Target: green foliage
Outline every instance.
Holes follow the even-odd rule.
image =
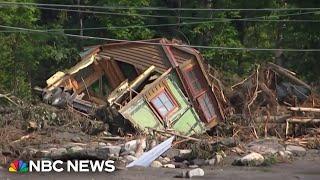
[[[219,18],[244,18],[261,17],[265,19],[309,19],[320,20],[320,13],[300,15],[286,15],[299,12],[299,11],[181,11],[143,11],[134,9],[124,10],[108,10],[85,8],[83,10],[114,13],[113,15],[88,13],[69,12],[65,10],[53,10],[43,9],[33,6],[5,6],[0,9],[0,25],[13,26],[35,29],[62,29],[58,32],[43,33],[19,31],[3,28],[0,31],[15,31],[13,32],[0,32],[0,88],[24,97],[31,97],[31,88],[37,85],[44,86],[45,80],[53,74],[56,70],[69,68],[78,58],[77,54],[83,46],[106,43],[102,40],[73,38],[64,36],[63,33],[80,34],[80,30],[62,30],[66,29],[76,29],[80,27],[80,19],[82,19],[84,28],[101,27],[106,27],[106,29],[88,30],[83,31],[84,35],[119,39],[140,40],[161,37],[182,39],[186,43],[197,45],[220,47],[245,47],[268,48],[320,49],[320,23],[290,22],[264,22],[242,21],[227,21],[221,22],[202,20],[183,19],[181,16],[210,18],[215,21]],[[255,64],[263,64],[269,61],[276,62],[295,71],[306,80],[310,82],[320,83],[319,77],[320,73],[318,60],[319,52],[299,52],[247,51],[214,49],[199,49],[207,61],[222,72],[226,78],[232,78],[236,75],[245,76],[251,71]],[[318,7],[315,0],[300,1],[296,0],[288,2],[272,0],[268,1],[251,0],[253,1],[239,0],[195,1],[191,0],[180,1],[141,0],[80,0],[81,5],[96,6],[109,6],[152,7],[187,8],[274,8],[309,7]],[[8,2],[27,2],[61,4],[78,4],[76,0],[8,0]],[[174,23],[178,25],[162,27],[145,27],[145,25]],[[170,17],[144,17],[137,14],[172,16]],[[208,21],[202,23],[187,25],[180,25],[184,23],[194,22],[197,21]],[[139,26],[134,28],[115,28],[113,27]]]

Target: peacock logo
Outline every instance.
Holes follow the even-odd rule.
[[[25,161],[19,160],[15,160],[10,164],[9,171],[10,172],[15,173],[19,172],[20,173],[24,173],[28,172],[28,167],[27,163],[23,162]]]

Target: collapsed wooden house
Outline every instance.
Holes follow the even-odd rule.
[[[116,117],[121,116],[124,120],[128,121],[138,130],[145,132],[150,128],[157,129],[172,129],[185,135],[198,134],[215,126],[220,121],[224,120],[224,114],[211,81],[207,74],[202,56],[195,49],[179,45],[177,41],[171,41],[163,38],[137,42],[127,42],[99,45],[86,48],[81,54],[81,61],[70,69],[64,72],[58,72],[47,80],[47,86],[43,91],[43,99],[50,104],[57,106],[70,107],[84,114],[102,118],[105,122],[118,121]]]

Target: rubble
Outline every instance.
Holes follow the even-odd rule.
[[[120,43],[101,45],[88,48],[85,56],[81,56],[79,63],[64,72],[58,72],[48,79],[46,88],[40,89],[42,99],[45,103],[31,104],[6,93],[0,94],[0,99],[7,101],[5,106],[0,105],[0,162],[6,165],[12,158],[35,159],[47,158],[52,159],[115,159],[118,169],[135,166],[162,168],[196,168],[184,173],[183,177],[204,176],[204,171],[198,167],[209,166],[222,166],[229,157],[233,158],[235,154],[242,157],[234,161],[234,165],[258,166],[275,157],[290,159],[294,156],[305,156],[309,149],[320,149],[320,99],[310,86],[298,78],[296,74],[280,66],[270,63],[258,66],[252,74],[229,89],[215,76],[214,69],[204,62],[199,52],[194,49],[177,46],[166,46],[170,41],[163,39],[156,39],[164,45],[157,47],[131,43]],[[195,89],[199,85],[199,91]]]

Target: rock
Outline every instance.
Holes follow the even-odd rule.
[[[237,165],[252,166],[257,166],[261,165],[264,161],[264,157],[261,154],[253,152],[241,158],[234,161],[233,165]]]
[[[278,153],[281,158],[286,159],[290,159],[292,157],[292,153],[289,151],[279,151]]]
[[[190,170],[186,172],[183,172],[180,176],[180,177],[185,178],[190,178],[200,176],[204,176],[204,170],[200,168],[197,168]]]
[[[202,166],[206,165],[206,161],[203,159],[197,159],[199,158],[193,160],[192,159],[191,164],[195,165]]]
[[[175,165],[173,164],[166,164],[162,166],[165,168],[170,168],[174,169],[175,167]]]
[[[127,162],[129,163],[134,161],[138,159],[136,157],[131,155],[128,155],[124,157]]]
[[[123,147],[123,151],[128,151],[128,152],[132,151],[136,151],[139,145],[143,150],[146,149],[146,143],[145,139],[141,138],[143,139],[138,139],[129,141],[125,143]]]
[[[216,159],[215,158],[211,158],[213,159],[206,160],[206,164],[209,165],[215,165]]]
[[[81,138],[77,136],[76,137],[72,137],[71,140],[73,142],[78,143],[76,142],[81,142]]]
[[[79,146],[73,146],[75,147],[71,147],[68,152],[70,153],[79,154],[83,153],[84,152],[84,148]]]
[[[158,168],[162,167],[162,163],[158,161],[153,161],[150,166],[154,168]]]
[[[161,156],[158,158],[159,160],[162,164],[167,164],[171,162],[170,158],[166,157],[162,158]]]
[[[271,155],[275,154],[280,151],[284,151],[285,150],[284,146],[280,144],[278,139],[274,138],[269,138],[267,139],[262,139],[256,140],[247,144],[247,148],[249,151],[258,153],[264,155]]]
[[[223,160],[223,156],[219,154],[218,153],[215,157],[216,164],[220,164]]]
[[[306,149],[300,146],[291,145],[287,145],[286,147],[286,151],[290,151],[291,152],[295,155],[298,156],[302,156],[306,155]]]

